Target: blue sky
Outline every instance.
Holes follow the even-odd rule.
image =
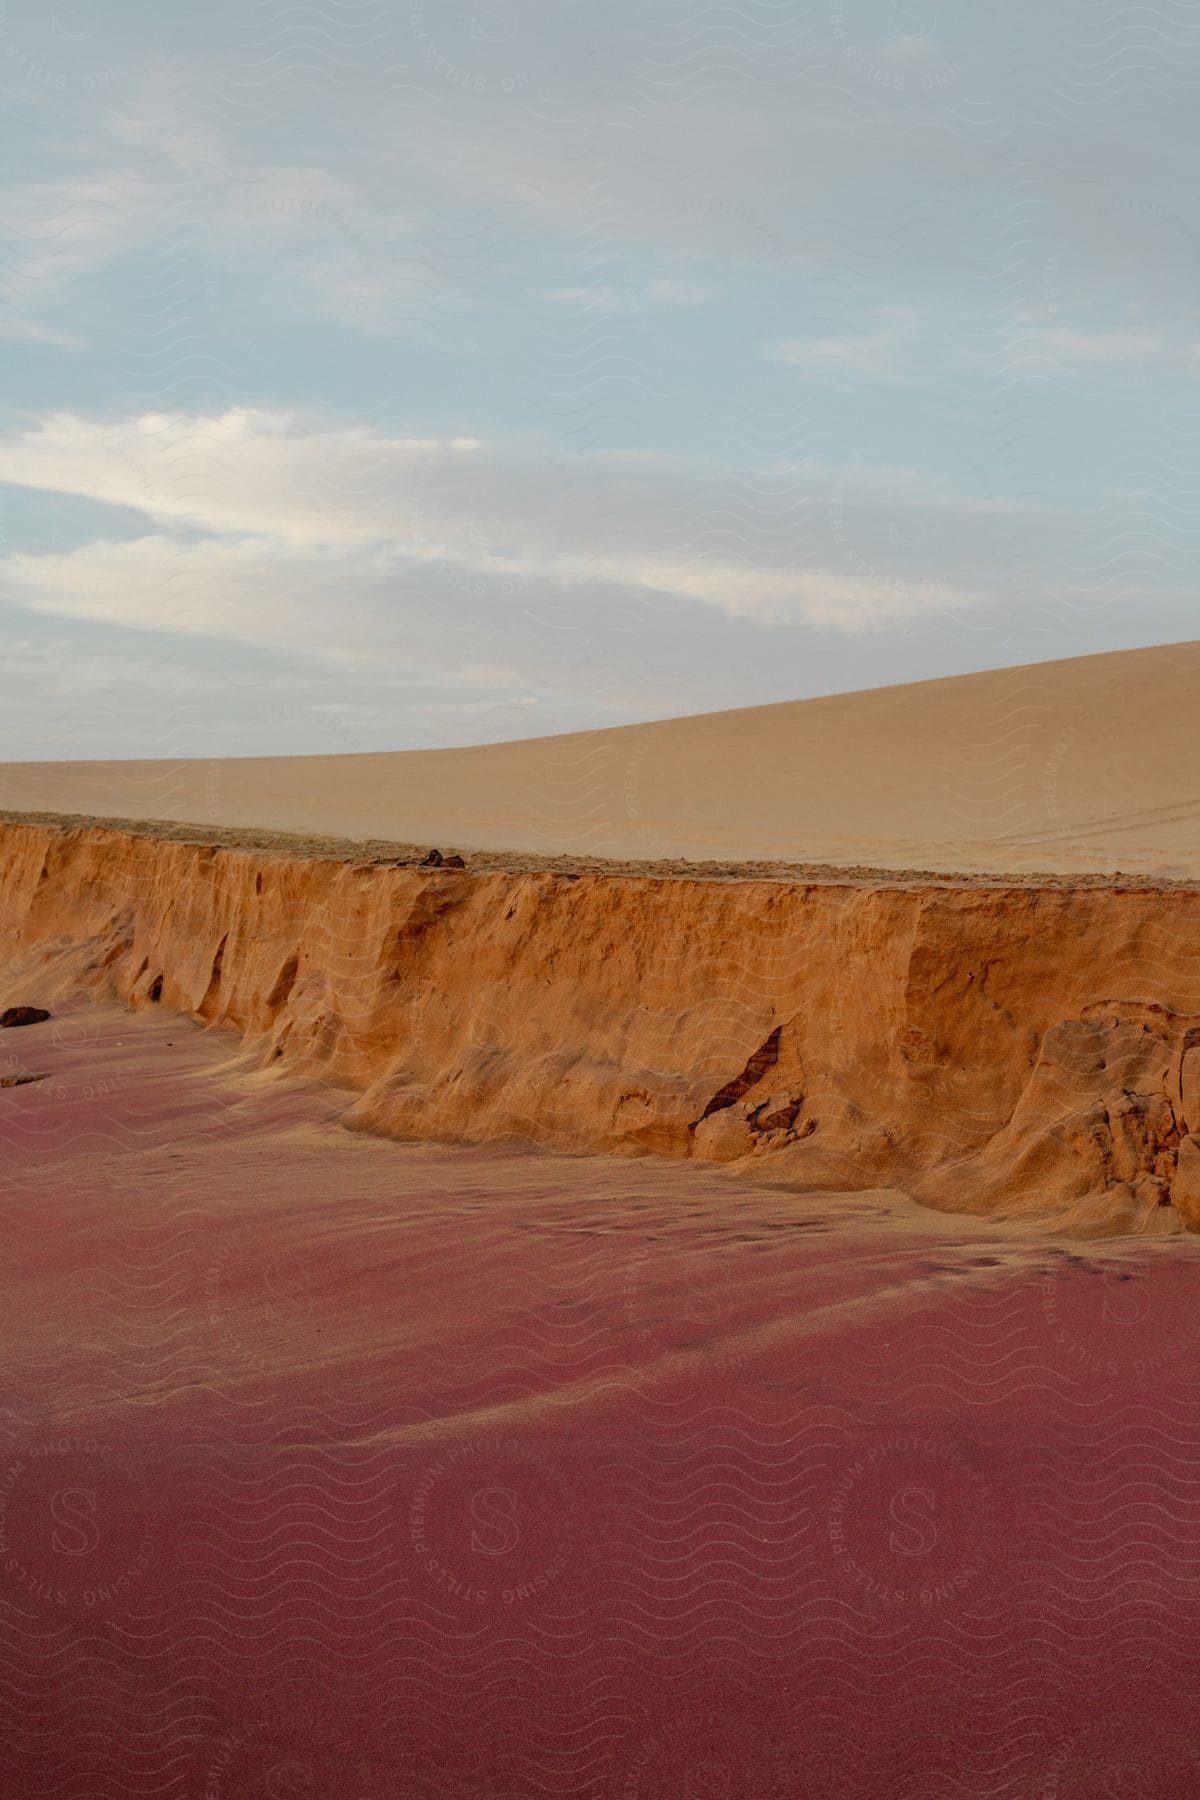
[[[0,262],[2,616],[8,647],[0,757],[212,755],[422,747],[593,727],[1195,636],[1200,397],[1200,206],[1194,196],[1200,19],[1190,6],[920,4],[535,0],[338,0],[314,6],[248,0],[200,9],[73,0],[11,0],[0,17],[6,251]]]

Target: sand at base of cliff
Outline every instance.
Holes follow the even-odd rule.
[[[1200,878],[1200,643],[1189,642],[794,702],[520,742],[448,750],[131,762],[47,762],[0,765],[0,810],[187,823],[202,834],[243,830],[398,846],[438,846],[578,866],[582,858],[677,868],[682,861],[772,869],[800,865],[985,874],[1112,874],[1169,880]]]
[[[1066,1246],[979,1221],[921,1213],[897,1195],[783,1195],[692,1166],[395,1143],[344,1134],[337,1121],[350,1096],[251,1075],[234,1039],[176,1019],[86,1007],[0,1036],[3,1067],[46,1077],[0,1093],[5,1298],[0,1436],[0,1655],[9,1674],[0,1713],[4,1792],[72,1797],[104,1791],[367,1800],[388,1796],[930,1796],[1114,1793],[1132,1769],[1143,1800],[1193,1792],[1200,1760],[1194,1713],[1200,1606],[1187,1551],[1200,1521],[1200,1451],[1195,1436],[1197,1244]]]

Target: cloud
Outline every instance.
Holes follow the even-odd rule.
[[[637,296],[632,289],[622,289],[598,283],[594,285],[569,285],[555,288],[534,290],[533,297],[547,303],[606,313],[622,313],[636,310],[639,302]]]
[[[25,317],[11,315],[0,317],[0,339],[12,342],[38,343],[56,347],[78,349],[84,347],[84,340],[79,336],[44,322]]]
[[[641,283],[632,281],[621,287],[601,282],[534,290],[534,298],[550,303],[606,313],[635,313],[656,306],[695,306],[705,304],[716,292],[714,285],[664,278]]]
[[[155,412],[109,421],[58,412],[29,429],[0,436],[0,480],[31,488],[74,494],[111,505],[133,508],[159,522],[229,533],[270,534],[292,544],[362,543],[407,533],[421,536],[422,493],[447,461],[472,456],[481,446],[472,438],[393,437],[360,426],[313,423],[292,412],[236,407],[215,415]]]
[[[858,329],[836,334],[817,334],[801,339],[787,339],[775,343],[766,350],[768,360],[804,369],[813,374],[846,375],[893,383],[912,381],[919,371],[915,351],[918,332],[917,316],[909,310],[894,308],[875,310]]]
[[[289,547],[272,538],[205,539],[189,542],[159,534],[123,541],[95,540],[66,553],[10,554],[0,562],[10,600],[34,613],[174,635],[213,637],[265,647],[300,649],[336,662],[371,664],[402,659],[409,668],[420,645],[426,673],[456,669],[464,679],[486,683],[498,672],[465,653],[453,619],[476,643],[480,627],[504,630],[566,590],[576,592],[572,630],[586,629],[586,609],[604,603],[605,592],[629,596],[639,590],[709,607],[729,618],[769,627],[812,625],[851,634],[979,604],[979,596],[939,583],[753,568],[720,561],[674,562],[662,557],[506,557],[477,552],[469,561],[416,557],[398,547],[373,551],[344,546]],[[501,668],[503,686],[515,678],[509,663]]]
[[[1158,330],[1117,327],[1106,329],[1089,329],[1062,326],[1037,331],[1020,347],[1066,361],[1103,362],[1145,359],[1169,353],[1173,348],[1170,336]]]
[[[0,305],[24,324],[21,336],[46,342],[72,342],[56,325],[44,325],[38,315],[63,304],[88,278],[124,254],[148,232],[159,213],[160,199],[149,181],[115,169],[106,175],[67,173],[62,180],[37,180],[0,188],[0,219],[5,227],[6,253],[0,268]]]
[[[671,305],[696,306],[706,304],[718,293],[715,284],[663,278],[650,281],[646,290],[648,298],[652,301]]]
[[[355,547],[310,545],[298,548],[268,537],[208,538],[188,541],[158,533],[121,541],[97,539],[70,551],[36,555],[12,553],[3,562],[9,598],[33,613],[174,636],[210,637],[275,649],[300,649],[342,663],[393,657],[399,648],[393,626],[403,608],[407,624],[404,647],[413,665],[415,610],[393,557],[368,555]]]
[[[1192,338],[1179,330],[1121,325],[1088,327],[1081,325],[1051,324],[1025,318],[992,339],[982,327],[986,322],[957,321],[976,333],[948,341],[944,308],[911,308],[879,309],[863,318],[852,318],[844,330],[781,340],[770,345],[765,353],[769,360],[804,369],[813,376],[843,376],[872,382],[913,386],[929,382],[931,369],[946,367],[952,361],[961,371],[978,373],[979,359],[992,344],[1000,344],[1011,359],[1044,358],[1063,366],[1084,365],[1089,381],[1095,378],[1094,366],[1169,357],[1182,367],[1196,354]]]
[[[0,439],[0,480],[140,511],[161,528],[130,543],[102,542],[62,556],[9,558],[7,571],[25,605],[167,629],[263,637],[263,621],[279,603],[277,582],[262,600],[251,576],[285,548],[292,582],[301,562],[325,607],[338,591],[343,625],[360,592],[379,600],[384,576],[399,591],[436,568],[502,596],[529,582],[559,593],[603,590],[664,596],[769,626],[807,621],[853,633],[895,620],[978,603],[970,587],[864,564],[856,569],[813,567],[814,504],[789,495],[787,466],[761,470],[762,500],[746,497],[747,472],[715,470],[701,459],[612,454],[583,476],[536,439],[497,445],[474,437],[403,437],[289,413],[237,408],[215,416],[156,413],[115,421],[60,414]],[[180,597],[174,572],[215,553],[222,558],[219,586]],[[710,514],[697,486],[729,490],[723,505]]]

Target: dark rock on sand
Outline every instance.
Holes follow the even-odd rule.
[[[51,1015],[48,1010],[27,1005],[21,1005],[5,1009],[0,1015],[0,1028],[12,1028],[40,1023],[50,1018]]]

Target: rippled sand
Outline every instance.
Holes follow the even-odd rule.
[[[249,1075],[232,1040],[176,1019],[89,1008],[0,1036],[0,1069],[47,1076],[0,1093],[5,1298],[0,1446],[0,1786],[12,1796],[472,1796],[1095,1796],[1136,1775],[1141,1800],[1191,1793],[1200,1767],[1194,1701],[1200,1604],[1191,1569],[1200,1496],[1195,1430],[1198,1248],[1185,1241],[1065,1247],[992,1224],[925,1213],[888,1194],[795,1196],[691,1166],[400,1144],[345,1134],[336,1122],[348,1095]]]

